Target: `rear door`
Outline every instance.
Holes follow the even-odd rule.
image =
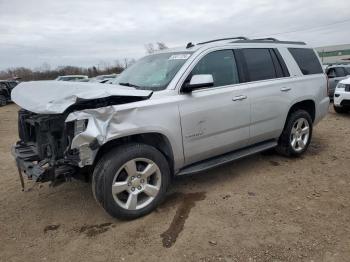
[[[248,83],[250,95],[251,109],[250,144],[253,144],[275,138],[279,136],[284,124],[289,104],[292,99],[290,93],[292,90],[289,79],[289,72],[278,50],[273,48],[245,48],[236,51],[239,53],[240,61],[243,65],[245,69],[246,80]]]
[[[202,74],[212,74],[214,81],[214,87],[198,89],[189,94],[182,94],[183,98],[179,105],[183,137],[183,145],[186,165],[231,151],[246,146],[249,139],[250,111],[250,99],[246,85],[239,84],[240,81],[233,50],[227,49],[211,52],[202,57],[192,70],[187,79],[193,75]]]

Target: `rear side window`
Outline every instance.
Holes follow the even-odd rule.
[[[218,51],[215,51],[204,56],[193,69],[191,75],[202,74],[212,74],[214,82],[214,87],[219,86],[223,86],[232,84],[239,83],[239,79],[236,64],[232,50],[222,50]]]
[[[350,75],[350,67],[346,67],[344,68],[345,70],[346,75]]]
[[[297,63],[301,71],[304,75],[316,74],[323,73],[323,71],[320,63],[313,49],[297,48],[288,48],[288,49]]]
[[[342,67],[335,67],[335,73],[337,77],[342,77],[346,76],[345,69]]]
[[[249,74],[249,81],[256,81],[261,80],[272,79],[277,77],[277,73],[280,74],[282,73],[282,69],[280,69],[276,72],[271,54],[269,49],[265,49],[259,48],[260,49],[251,48],[249,49],[243,49],[241,50],[244,61],[245,60],[247,71],[248,76]],[[277,57],[274,57],[276,61]]]

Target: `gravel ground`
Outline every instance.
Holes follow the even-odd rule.
[[[331,108],[327,117],[315,128],[312,142],[307,153],[299,159],[289,159],[273,154],[259,154],[198,175],[176,178],[165,202],[153,213],[143,218],[127,222],[111,218],[96,204],[92,196],[90,184],[77,181],[69,182],[53,188],[46,184],[33,186],[30,181],[26,181],[27,192],[21,192],[17,171],[10,153],[10,146],[17,140],[16,106],[12,104],[0,109],[0,261],[165,261],[262,261],[350,261],[350,115],[338,115]]]

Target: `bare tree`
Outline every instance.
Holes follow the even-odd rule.
[[[152,54],[159,50],[161,50],[168,49],[167,45],[163,42],[158,42],[155,44],[151,43],[145,44],[146,53],[148,54]]]
[[[126,69],[127,68],[135,62],[135,59],[125,58],[124,59],[124,63],[123,67]]]
[[[153,43],[147,43],[149,44],[145,44],[146,53],[151,54],[152,54],[156,51],[154,47]]]
[[[158,50],[161,50],[168,49],[168,48],[164,42],[157,42]]]

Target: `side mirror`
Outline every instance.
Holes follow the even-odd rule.
[[[182,91],[185,93],[189,93],[193,91],[194,89],[208,87],[212,87],[214,84],[213,76],[210,74],[199,74],[197,75],[193,75],[189,83],[185,83],[182,88]]]

